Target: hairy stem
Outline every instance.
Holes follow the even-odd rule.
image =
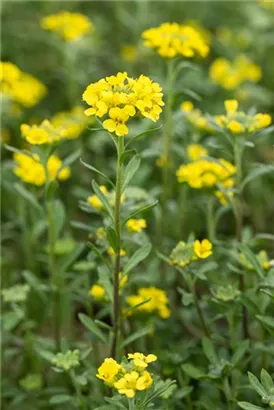
[[[117,247],[116,251],[114,271],[113,280],[113,336],[111,350],[111,357],[116,358],[117,350],[117,344],[119,336],[120,307],[119,292],[119,284],[120,262],[121,238],[120,213],[121,196],[122,170],[121,157],[123,153],[124,147],[124,141],[123,137],[119,137],[117,148],[117,160],[116,181],[115,200],[114,215],[114,219],[116,235],[116,241]]]

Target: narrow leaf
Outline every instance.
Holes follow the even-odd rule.
[[[140,155],[137,154],[130,160],[125,169],[123,179],[122,187],[121,191],[123,192],[130,182],[134,175],[138,169],[140,165],[141,161],[141,159]]]
[[[243,244],[239,244],[238,246],[239,250],[243,253],[247,260],[254,268],[254,269],[258,275],[261,279],[264,279],[264,272],[258,260],[254,254],[249,248],[247,245]]]
[[[92,182],[92,186],[95,193],[101,201],[103,204],[105,209],[111,218],[113,222],[114,221],[113,210],[109,203],[108,199],[107,198],[103,192],[100,189],[98,185],[94,179]]]
[[[130,344],[136,340],[150,333],[153,329],[153,327],[151,326],[146,326],[148,327],[144,327],[139,330],[135,332],[125,339],[121,345],[121,347],[124,347]]]
[[[145,131],[133,137],[126,143],[125,147],[126,147],[134,141],[135,141],[140,138],[148,135],[155,132],[159,131],[162,127],[162,125],[156,128]]]
[[[269,395],[271,395],[274,387],[274,383],[271,377],[268,372],[264,369],[262,369],[261,372],[261,382],[263,386],[266,390]]]
[[[153,208],[158,204],[158,200],[157,200],[151,204],[147,205],[146,205],[138,210],[129,215],[123,222],[122,225],[124,225],[129,219],[134,218],[140,214],[149,210]]]
[[[115,188],[115,187],[111,180],[104,174],[100,171],[94,167],[92,165],[88,164],[85,162],[80,158],[80,162],[87,168],[93,171],[101,176],[114,188]]]
[[[267,396],[267,392],[263,386],[261,384],[255,375],[254,375],[250,372],[248,372],[248,375],[249,381],[255,391],[262,397],[263,397]]]
[[[82,313],[81,312],[78,316],[82,324],[93,334],[104,343],[107,344],[108,342],[106,337],[104,334],[91,318],[86,315]]]
[[[265,410],[262,407],[254,405],[250,403],[246,402],[240,402],[236,403],[243,409],[246,410]]]
[[[209,338],[204,337],[202,341],[203,350],[205,355],[210,362],[210,363],[215,364],[216,364],[218,360],[216,354],[213,343],[211,341]]]
[[[25,187],[18,183],[15,183],[14,186],[15,190],[34,208],[40,213],[43,214],[43,209],[33,194],[25,188]]]
[[[151,251],[152,246],[150,245],[152,244],[147,244],[143,246],[135,252],[126,264],[123,270],[124,275],[128,274],[132,269],[148,256]]]

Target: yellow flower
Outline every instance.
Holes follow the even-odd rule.
[[[137,295],[131,295],[127,297],[127,303],[132,307],[136,306],[140,304],[142,305],[134,309],[134,312],[155,313],[159,315],[162,319],[166,319],[170,316],[171,312],[168,306],[168,299],[165,291],[161,289],[154,287],[150,287],[144,288],[139,289]]]
[[[89,196],[88,199],[87,198],[89,204],[93,207],[98,210],[102,210],[103,208],[103,204],[100,199],[99,199],[97,195],[91,195],[93,196]],[[99,187],[102,193],[106,195],[107,193],[108,195],[108,191],[106,187],[106,186],[102,185]]]
[[[147,47],[155,49],[160,56],[170,58],[180,55],[188,58],[197,55],[204,57],[208,56],[209,48],[207,41],[201,30],[198,30],[192,26],[188,25],[181,25],[177,23],[162,23],[160,26],[146,30],[141,34],[145,41],[144,43]]]
[[[232,121],[228,123],[227,128],[234,134],[236,134],[244,132],[244,128],[242,124],[235,120],[232,120]]]
[[[43,165],[41,164],[39,156],[37,154],[25,153],[17,153],[13,155],[17,166],[14,169],[14,173],[21,179],[25,182],[38,186],[43,186],[46,182],[46,173]],[[64,167],[61,171],[62,162],[59,157],[55,155],[51,155],[48,159],[47,164],[47,173],[50,180],[54,180],[57,178],[60,180],[67,180],[70,176],[70,167]]]
[[[135,232],[139,233],[140,232],[147,227],[147,223],[145,219],[129,219],[126,223],[127,228],[129,232]]]
[[[227,191],[225,196],[223,192],[218,190],[218,191],[215,192],[215,195],[219,200],[221,204],[226,205],[228,203],[227,199],[227,195],[230,199],[233,199],[234,195],[235,194],[231,191]]]
[[[257,82],[259,81],[262,75],[260,67],[250,61],[245,55],[240,55],[232,62],[228,60],[223,58],[219,58],[214,61],[211,66],[209,74],[212,81],[218,84],[224,88],[231,90],[236,88],[240,85],[246,81]]]
[[[113,248],[111,246],[108,250],[109,257],[110,256],[115,256],[116,254]],[[126,251],[124,249],[120,249],[120,256],[126,256]]]
[[[114,359],[110,358],[106,358],[102,364],[98,369],[97,378],[101,379],[102,380],[110,386],[112,386],[115,381],[115,375],[116,377],[122,367],[121,365],[117,363]]]
[[[227,112],[227,114],[234,114],[238,109],[238,101],[234,99],[235,100],[227,100],[224,102],[225,108]]]
[[[22,134],[26,141],[33,145],[39,145],[47,143],[52,144],[60,141],[63,137],[65,132],[60,128],[55,128],[48,120],[44,120],[40,125],[33,125],[31,126],[26,124],[22,124],[20,128]]]
[[[89,292],[90,294],[95,300],[100,301],[104,298],[105,294],[105,290],[104,289],[101,285],[96,284],[94,285],[93,285]]]
[[[93,117],[89,118],[84,114],[84,110],[81,106],[76,106],[70,111],[60,112],[54,115],[51,120],[52,125],[57,128],[62,128],[63,132],[63,138],[70,139],[75,139],[79,137],[83,132],[85,130],[86,126],[93,122]]]
[[[127,373],[119,380],[114,384],[114,386],[118,391],[119,393],[124,395],[129,398],[133,398],[136,394],[136,390],[140,391],[148,389],[151,385],[153,381],[151,376],[149,372],[145,371],[140,375],[137,371],[134,370],[129,373]]]
[[[197,240],[194,243],[194,251],[197,257],[203,259],[204,259],[212,255],[212,245],[210,241],[206,239],[205,239],[200,242],[201,241]]]
[[[1,62],[0,70],[1,74],[1,93],[6,97],[26,107],[31,107],[37,104],[45,95],[47,91],[46,87],[40,81],[29,74],[22,72],[17,66],[12,63],[8,62]]]
[[[100,118],[106,115],[109,115],[103,122],[104,128],[120,137],[128,134],[128,128],[126,124],[132,116],[139,114],[154,121],[158,120],[164,104],[162,98],[163,97],[162,90],[159,84],[153,82],[147,77],[143,75],[136,79],[128,77],[127,73],[118,72],[115,77],[114,75],[102,79],[95,83],[89,85],[83,94],[83,100],[91,107],[85,110],[85,115],[89,116],[94,115]]]
[[[192,144],[187,146],[187,155],[190,160],[195,161],[199,159],[204,156],[206,156],[208,155],[208,151],[202,146],[198,144]]]
[[[66,41],[76,40],[88,33],[93,31],[94,29],[93,25],[87,17],[79,13],[73,13],[66,11],[61,11],[61,12],[47,16],[41,19],[40,24],[43,29],[50,31],[55,32]]]
[[[229,187],[231,187],[234,182],[232,176],[236,173],[236,169],[233,164],[221,158],[217,162],[213,161],[200,159],[185,165],[180,166],[176,173],[178,181],[181,183],[186,182],[190,187],[195,189],[210,188],[214,188],[217,184],[221,184],[223,187],[227,187],[227,181],[229,181]]]
[[[149,354],[148,356],[143,355],[145,354],[139,353],[138,352],[133,354],[129,353],[127,358],[133,360],[134,365],[138,368],[142,368],[143,369],[147,367],[149,363],[153,362],[157,360],[157,356],[153,354]]]
[[[186,101],[182,102],[180,106],[181,110],[187,112],[191,112],[194,108],[194,106],[192,102],[190,101]]]
[[[111,108],[109,112],[110,119],[105,120],[103,123],[103,127],[110,132],[114,132],[118,136],[123,136],[128,134],[128,129],[125,123],[129,118],[129,114],[123,109],[117,107],[115,108]]]
[[[128,280],[128,275],[124,275],[124,277],[121,271],[119,274],[119,286],[120,290],[123,290],[124,286],[125,287]]]

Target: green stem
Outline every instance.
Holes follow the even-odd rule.
[[[242,164],[243,148],[240,144],[242,141],[235,139],[234,146],[234,161],[237,169],[236,186],[239,191],[240,189],[242,178]],[[243,200],[240,190],[238,194],[238,198],[236,200],[235,212],[236,222],[236,237],[238,242],[242,241],[243,218],[242,209],[242,200]],[[243,319],[242,324],[244,337],[247,338],[249,337],[248,324],[248,315],[247,310],[244,305],[242,309],[243,315]],[[244,275],[240,275],[240,287],[241,293],[245,291]]]
[[[209,242],[214,242],[215,238],[215,229],[214,210],[214,200],[213,202],[212,198],[209,198],[207,202],[207,213],[206,218],[207,216],[207,229],[208,239],[211,241]]]
[[[133,397],[132,399],[128,399],[129,409],[130,410],[135,410],[135,401]]]
[[[121,196],[122,192],[121,193],[122,173],[123,167],[121,163],[121,159],[124,149],[124,138],[119,136],[117,147],[117,161],[116,180],[115,201],[114,214],[114,218],[116,237],[116,245],[117,245],[115,261],[113,280],[113,336],[111,350],[111,357],[116,358],[117,348],[117,344],[119,336],[120,305],[119,290],[119,284],[120,262],[121,238],[120,213]]]
[[[170,176],[170,171],[172,159],[172,134],[173,130],[172,117],[173,92],[174,70],[174,63],[171,59],[169,62],[168,60],[167,85],[167,99],[165,109],[165,130],[164,151],[163,158],[164,156],[163,175],[163,208],[165,208],[166,201],[167,201],[171,193]]]
[[[79,404],[79,407],[83,410],[87,410],[87,408],[86,406],[83,398],[81,389],[78,384],[76,380],[75,379],[75,373],[73,369],[69,371],[69,373],[74,387],[76,392]]]
[[[60,321],[59,300],[60,296],[59,291],[58,274],[55,269],[55,236],[54,232],[53,209],[53,203],[54,202],[50,201],[46,203],[47,211],[48,235],[49,269],[51,277],[51,281],[53,292],[53,319],[54,335],[56,350],[60,352],[60,341],[61,337],[60,332]]]
[[[190,278],[190,281],[188,281],[189,288],[193,296],[194,300],[194,304],[198,315],[203,329],[205,335],[209,338],[210,338],[210,332],[207,326],[206,321],[203,314],[202,310],[200,306],[198,297],[195,285],[195,282],[194,284]]]

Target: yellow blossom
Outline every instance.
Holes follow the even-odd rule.
[[[134,311],[139,311],[145,313],[157,313],[161,318],[166,319],[170,316],[171,312],[168,306],[168,299],[165,291],[161,289],[154,287],[150,287],[144,288],[139,289],[137,295],[130,295],[127,299],[127,303],[132,307],[144,303],[142,305],[137,307]]]
[[[104,298],[105,294],[105,290],[104,290],[103,286],[96,284],[92,286],[89,293],[95,300],[100,301]]]
[[[135,232],[139,233],[140,232],[147,227],[147,223],[145,219],[129,219],[126,223],[127,228],[129,232]]]
[[[46,87],[37,79],[31,75],[23,72],[14,64],[9,62],[1,62],[0,68],[1,88],[1,93],[6,97],[26,107],[31,107],[39,103],[39,102],[45,95],[47,91]]]
[[[114,359],[110,358],[106,358],[102,364],[98,369],[98,372],[96,376],[110,386],[112,386],[115,380],[115,377],[121,369],[122,368]]]
[[[210,241],[206,239],[205,239],[200,242],[201,241],[197,240],[194,243],[194,251],[197,257],[203,259],[204,259],[212,255],[212,245]]]
[[[108,250],[109,257],[110,256],[112,257],[115,256],[116,254],[113,248],[111,246]],[[126,251],[124,249],[120,249],[120,256],[126,256]]]
[[[22,134],[26,141],[34,145],[48,144],[52,144],[60,141],[64,137],[65,131],[60,128],[55,128],[48,120],[44,120],[40,125],[33,125],[31,126],[26,124],[22,124],[20,128]]]
[[[31,153],[15,153],[14,158],[16,165],[14,169],[14,173],[21,179],[25,182],[38,186],[43,186],[46,182],[46,172],[44,167],[40,161],[40,157],[36,154],[32,155]],[[62,161],[56,155],[52,155],[48,158],[47,165],[47,173],[50,180],[53,180],[57,178],[60,180],[67,180],[70,176],[70,167],[65,167],[61,170],[62,165]]]
[[[185,101],[181,103],[180,108],[182,112],[183,112],[185,117],[192,126],[201,130],[210,132],[213,128],[206,117],[202,114],[201,110],[194,108],[194,106],[192,102],[188,101]]]
[[[147,47],[155,49],[160,56],[170,58],[180,55],[188,58],[197,55],[204,57],[208,56],[209,48],[206,38],[203,35],[201,31],[189,25],[181,25],[177,23],[162,23],[160,26],[146,30],[141,34],[145,41],[144,43]]]
[[[151,385],[153,380],[149,372],[145,371],[141,375],[136,371],[134,370],[129,373],[127,373],[119,380],[114,384],[114,386],[118,391],[119,393],[124,395],[129,398],[133,398],[135,396],[136,392],[136,391],[140,391],[148,389]]]
[[[206,156],[208,155],[208,151],[201,145],[197,144],[192,144],[187,146],[187,154],[188,158],[192,161],[195,161],[199,159],[204,156]]]
[[[244,55],[238,55],[234,61],[230,61],[224,58],[219,58],[214,61],[211,66],[209,74],[212,81],[218,84],[224,88],[231,90],[237,88],[238,86],[246,81],[257,82],[259,81],[262,75],[260,67],[255,64],[251,61]]]
[[[133,354],[129,353],[127,358],[133,360],[134,365],[138,368],[145,368],[149,365],[148,364],[157,360],[157,356],[153,354],[149,354],[148,356],[143,355],[145,354],[139,353],[138,352]]]
[[[79,13],[73,13],[66,11],[60,11],[59,13],[50,15],[45,17],[41,19],[40,24],[43,29],[50,31],[55,32],[66,41],[71,41],[76,40],[88,33],[93,31],[94,29],[93,25],[89,19],[85,16]]]
[[[233,120],[228,123],[227,128],[228,129],[234,134],[236,134],[244,132],[244,130],[245,130],[243,125],[237,121],[235,120]]]
[[[139,114],[154,121],[158,120],[164,104],[162,98],[163,96],[161,87],[157,83],[153,82],[147,77],[143,75],[136,79],[128,77],[127,73],[120,72],[115,75],[109,76],[89,85],[83,94],[83,100],[91,107],[85,110],[86,116],[94,115],[100,118],[105,116],[109,116],[103,122],[103,127],[110,132],[116,134],[119,138],[128,134],[127,122],[136,115]]]
[[[76,106],[70,111],[66,111],[60,112],[56,114],[51,118],[51,122],[54,127],[63,129],[63,138],[70,139],[75,139],[79,137],[90,123],[94,121],[92,117],[86,118],[88,117],[84,114],[84,110],[81,106]]]
[[[103,208],[103,204],[100,199],[99,199],[97,195],[91,195],[93,196],[89,196],[88,199],[87,198],[89,204],[93,207],[98,210],[101,210]],[[106,186],[102,185],[99,187],[102,193],[106,195],[108,192]]]

